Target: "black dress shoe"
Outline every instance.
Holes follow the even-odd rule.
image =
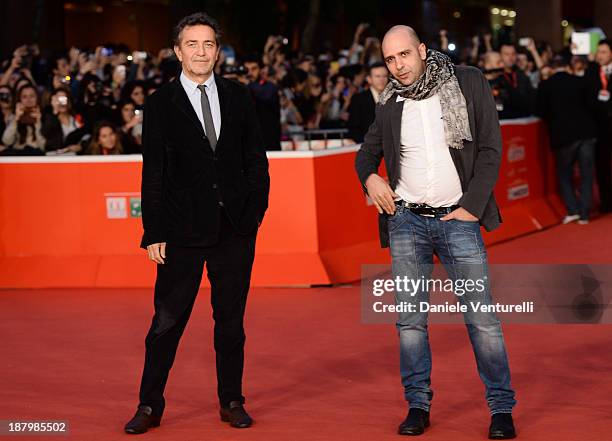
[[[124,429],[126,433],[131,434],[141,434],[147,432],[148,428],[156,427],[160,426],[161,416],[152,415],[152,408],[148,406],[139,406],[139,407],[134,417],[126,424]]]
[[[512,439],[516,437],[515,427],[514,426],[512,416],[510,413],[498,413],[492,415],[491,420],[489,431],[489,439]]]
[[[252,418],[248,414],[240,401],[233,401],[229,403],[229,407],[221,407],[220,412],[221,420],[225,422],[229,422],[232,427],[239,428],[246,428],[250,427],[253,423]]]
[[[418,408],[411,408],[406,418],[400,425],[397,432],[401,435],[419,435],[424,433],[425,428],[430,426],[429,412]]]

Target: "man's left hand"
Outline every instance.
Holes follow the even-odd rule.
[[[465,209],[463,207],[459,207],[450,213],[440,219],[446,221],[453,219],[464,221],[470,221],[474,222],[479,220],[478,218],[470,213]]]

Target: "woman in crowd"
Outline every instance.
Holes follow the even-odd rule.
[[[37,89],[32,84],[26,84],[17,90],[17,103],[15,109],[15,113],[8,118],[8,122],[2,136],[2,153],[5,155],[17,154],[22,155],[43,155],[46,140],[42,133],[42,117]]]
[[[88,154],[95,155],[106,155],[123,154],[123,149],[119,135],[119,134],[114,124],[108,121],[101,121],[96,125],[88,151]]]
[[[126,154],[142,153],[142,110],[138,109],[133,101],[128,100],[123,102],[118,106],[120,130],[120,140]]]
[[[143,109],[146,95],[145,86],[140,82],[135,81],[126,83],[122,90],[121,95],[121,101],[126,102],[124,101],[131,100],[135,104],[137,109]]]
[[[46,110],[43,119],[42,133],[46,139],[45,151],[56,151],[59,153],[64,153],[68,152],[77,153],[81,151],[80,139],[84,133],[79,136],[77,132],[82,132],[83,123],[80,115],[75,115],[73,108],[73,103],[71,94],[68,89],[60,88],[53,91],[50,97],[50,105]]]
[[[4,132],[11,116],[12,116],[14,103],[13,102],[13,91],[10,86],[6,85],[2,85],[0,88],[0,148],[2,148],[3,144],[1,139]]]

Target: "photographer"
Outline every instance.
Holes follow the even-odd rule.
[[[0,86],[0,139],[4,132],[13,112],[13,91],[8,85]],[[0,149],[3,149],[4,146],[1,139],[0,140]]]
[[[112,120],[114,116],[112,108],[114,101],[111,90],[108,84],[104,84],[95,74],[87,73],[80,82],[75,107],[76,112],[82,115],[84,119],[84,123],[90,132],[97,121],[104,120]]]
[[[52,61],[52,76],[50,85],[52,90],[57,89],[63,87],[68,87],[70,84],[71,74],[71,70],[70,65],[67,58],[63,56],[59,56]]]
[[[34,79],[30,70],[33,55],[35,52],[35,48],[24,45],[14,50],[13,57],[8,67],[0,79],[0,85],[9,85],[12,87],[19,88],[16,84],[21,78],[25,78],[29,82],[34,85],[36,85],[36,81]]]
[[[120,140],[126,154],[133,154],[142,153],[142,131],[143,113],[142,109],[138,109],[134,102],[128,99],[129,100],[124,101],[118,106],[120,130]]]
[[[349,81],[345,76],[339,74],[335,74],[328,79],[326,85],[326,90],[321,96],[318,112],[320,115],[320,120],[319,127],[322,129],[342,128],[346,126],[346,121],[348,118],[348,107],[351,101],[351,97],[350,93],[351,89]]]
[[[224,78],[234,80],[239,82],[248,86],[249,80],[247,76],[248,72],[246,68],[241,65],[236,65],[238,66],[226,64],[223,67],[221,71],[221,76]]]
[[[9,121],[2,137],[2,143],[10,148],[3,148],[2,154],[7,155],[43,155],[46,141],[41,131],[42,127],[42,117],[39,102],[39,97],[36,88],[32,85],[23,85],[17,92],[17,102],[14,115],[9,117]]]
[[[72,98],[70,92],[66,89],[55,89],[51,95],[50,105],[46,110],[44,114],[42,128],[42,133],[46,140],[45,151],[57,151],[57,153],[77,153],[81,151],[81,146],[78,142],[82,136],[78,136],[77,131],[84,132],[82,129],[83,123],[79,115],[75,115],[73,108]],[[72,143],[67,144],[68,140]]]

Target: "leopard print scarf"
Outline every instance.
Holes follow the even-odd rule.
[[[445,128],[445,134],[447,143],[451,148],[463,149],[463,140],[472,141],[472,137],[470,129],[466,101],[460,89],[455,73],[454,65],[448,56],[440,52],[431,49],[427,51],[425,71],[413,84],[406,86],[390,75],[390,80],[380,96],[379,104],[383,105],[395,94],[407,99],[422,100],[438,94],[440,100]]]

